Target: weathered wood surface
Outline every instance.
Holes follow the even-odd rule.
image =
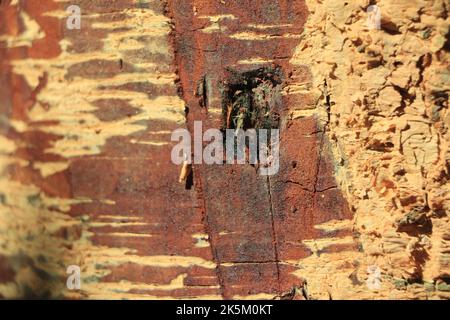
[[[359,43],[345,26],[360,30],[366,5],[363,0],[347,5],[298,0],[264,1],[131,1],[75,1],[82,11],[81,30],[66,29],[68,1],[44,0],[40,1],[2,0],[0,6],[0,296],[6,298],[31,297],[172,299],[177,298],[304,298],[445,297],[448,249],[447,189],[442,174],[428,190],[435,232],[431,236],[434,246],[426,247],[423,233],[404,235],[390,217],[410,210],[414,203],[401,200],[401,208],[377,207],[394,186],[380,178],[385,185],[363,195],[367,176],[378,180],[378,155],[358,144],[364,137],[349,138],[355,120],[346,105],[359,100],[340,93],[338,80],[349,86],[357,82],[352,76],[359,71],[352,65],[356,50],[342,54],[344,28],[353,43]],[[266,66],[279,66],[283,73],[281,128],[280,172],[271,178],[261,177],[251,165],[194,165],[194,185],[190,190],[178,182],[180,167],[171,163],[171,131],[184,126],[192,130],[193,120],[202,120],[205,128],[220,128],[223,124],[220,85],[227,76],[227,68],[242,72]],[[366,285],[368,265],[380,265],[384,277],[382,290],[372,291]],[[81,290],[66,289],[66,268],[70,265],[81,266]],[[445,167],[446,147],[443,129],[427,141],[439,140],[443,156],[429,162],[437,169]],[[399,243],[411,249],[407,256],[398,259]],[[207,97],[199,97],[195,90],[203,80]],[[366,161],[374,166],[369,175],[358,165]],[[410,166],[407,174],[421,174],[420,166]],[[410,190],[409,184],[398,180],[398,190]],[[373,81],[362,79],[364,86],[376,86]],[[441,291],[435,294],[425,279]],[[434,63],[443,55],[438,47]],[[422,258],[428,254],[432,258],[428,264]],[[429,30],[441,30],[431,22]],[[359,59],[367,61],[373,52]],[[380,250],[372,249],[381,240]],[[405,279],[405,288],[396,284]],[[425,88],[423,96],[433,96]],[[370,118],[370,110],[360,112]],[[412,195],[401,191],[403,199]],[[332,6],[334,14],[323,8]],[[341,114],[347,122],[337,120]]]
[[[278,4],[271,1],[227,1],[225,5],[218,2],[192,1],[171,1],[169,6],[174,26],[173,39],[182,95],[188,109],[188,127],[193,128],[193,121],[202,120],[204,129],[222,127],[223,119],[221,86],[227,79],[228,69],[239,72],[274,66],[280,67],[283,74],[283,83],[281,119],[281,163],[279,174],[269,178],[259,175],[251,165],[236,165],[194,166],[194,176],[204,204],[202,209],[222,291],[224,298],[262,294],[280,296],[296,287],[302,288],[304,279],[291,275],[296,269],[294,260],[308,256],[312,252],[300,241],[307,239],[327,237],[314,229],[314,225],[331,220],[352,219],[347,206],[340,193],[330,189],[336,187],[332,174],[332,168],[326,165],[330,160],[330,153],[323,153],[323,132],[326,126],[313,117],[291,120],[294,110],[309,109],[308,95],[288,91],[289,86],[301,77],[307,82],[310,76],[308,68],[289,64],[294,49],[300,42],[300,36],[308,11],[303,1],[284,1]],[[196,88],[200,82],[205,82],[205,97],[198,97]],[[293,161],[298,161],[298,166],[293,167]],[[352,250],[351,240],[347,249]],[[253,10],[241,10],[250,6]]]

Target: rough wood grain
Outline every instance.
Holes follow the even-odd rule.
[[[380,30],[366,29],[367,0],[345,2],[305,0],[262,1],[140,0],[88,1],[42,0],[2,0],[0,9],[0,298],[137,299],[247,299],[256,298],[279,299],[449,299],[449,212],[448,11],[443,1],[378,1],[383,17]],[[280,172],[270,178],[259,176],[252,165],[193,165],[193,188],[178,183],[180,167],[171,163],[171,131],[184,126],[192,131],[194,120],[203,120],[204,129],[224,126],[222,87],[232,71],[242,73],[264,67],[282,70]],[[81,30],[68,30],[66,7],[76,3],[82,10]],[[81,290],[66,289],[66,268],[70,265],[81,266]],[[381,287],[374,291],[365,284],[374,265],[381,271]]]

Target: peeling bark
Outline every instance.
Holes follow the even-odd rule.
[[[169,298],[220,299],[262,298],[267,299],[449,299],[449,212],[448,13],[444,1],[378,1],[382,16],[380,31],[366,28],[368,0],[346,2],[305,0],[219,1],[184,0],[152,1],[77,1],[82,13],[80,30],[67,30],[65,5],[53,0],[31,1],[20,0],[0,2],[0,132],[0,298],[139,299],[165,299]],[[194,165],[180,177],[180,167],[172,164],[170,133],[183,126],[192,132],[194,120],[203,120],[203,129],[235,127],[221,90],[235,75],[255,77],[263,71],[280,70],[279,84],[268,87],[275,105],[270,107],[281,133],[279,174],[268,177],[259,176],[254,165]],[[81,266],[81,290],[68,290],[66,268],[71,265]],[[381,287],[375,291],[367,285],[374,267],[381,272]]]

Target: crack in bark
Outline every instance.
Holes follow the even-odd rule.
[[[208,236],[208,241],[211,249],[211,253],[214,261],[216,265],[215,269],[218,282],[219,282],[220,292],[223,299],[225,299],[225,295],[224,282],[220,268],[221,266],[220,261],[218,257],[217,251],[213,245],[212,234],[210,227],[210,223],[206,211],[206,205],[205,198],[203,193],[203,189],[200,176],[195,174],[195,186],[196,186],[195,190],[197,195],[197,199],[200,201],[201,205],[199,208],[201,211],[205,232]],[[194,171],[194,167],[193,165],[192,171]]]
[[[332,189],[336,189],[337,187],[337,185],[330,186],[326,188],[318,190],[317,189],[315,190],[307,189],[309,188],[305,187],[300,183],[296,181],[290,180],[286,180],[285,183],[291,183],[299,186],[302,190],[313,193],[319,193],[327,191]]]
[[[326,79],[324,82],[324,89],[325,103],[327,114],[327,120],[325,124],[324,125],[322,136],[320,140],[319,151],[319,156],[316,173],[315,176],[314,189],[314,193],[318,193],[317,186],[317,185],[319,177],[320,168],[322,161],[322,155],[324,147],[324,142],[326,132],[327,132],[330,121],[330,107],[331,109],[330,95],[328,92],[328,87]]]
[[[274,214],[274,205],[273,205],[271,189],[270,177],[268,175],[267,179],[267,183],[269,200],[270,206],[271,226],[273,245],[274,254],[277,273],[278,292],[279,294],[281,290],[280,277],[280,273],[279,262],[278,249],[276,233],[275,229]]]
[[[221,263],[216,249],[214,245],[213,235],[211,231],[210,224],[206,210],[206,202],[203,191],[203,186],[201,180],[201,174],[195,174],[194,177],[194,186],[197,199],[201,205],[196,209],[200,211],[205,232],[208,236],[208,242],[211,249],[211,253],[213,261],[216,265],[215,270],[217,280],[219,284],[221,297],[225,300],[225,290],[224,281],[221,270]],[[177,34],[180,34],[180,31],[176,29],[173,13],[172,3],[169,0],[164,3],[165,8],[164,13],[170,20],[172,25],[169,37],[170,44],[174,52],[174,65],[177,74],[179,68],[178,53],[175,42]],[[183,88],[180,81],[176,81],[177,90],[180,97],[183,101]],[[188,104],[186,103],[185,111],[186,125],[188,128],[188,118],[187,118],[189,110]],[[191,49],[200,50],[204,52],[209,52],[206,50],[191,47]],[[196,168],[192,165],[192,173],[193,175]],[[216,51],[208,51],[212,53]]]
[[[225,262],[228,264],[271,264],[275,263],[276,264],[280,262],[277,260],[266,260],[264,261],[235,261]]]

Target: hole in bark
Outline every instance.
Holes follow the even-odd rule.
[[[280,67],[267,67],[241,73],[228,69],[230,75],[227,80],[221,82],[222,96],[223,129],[241,129],[246,130],[251,128],[258,129],[273,129],[279,127],[280,113],[281,106],[282,72]]]
[[[228,75],[224,81],[220,82],[220,88],[222,95],[222,114],[223,118],[222,131],[229,129],[241,130],[256,129],[256,140],[259,141],[259,129],[268,129],[267,138],[271,140],[271,133],[269,129],[278,129],[280,125],[280,119],[282,100],[281,89],[282,91],[282,69],[278,66],[272,67],[265,67],[243,72],[227,69]],[[245,136],[245,148],[249,148],[250,138]],[[236,139],[234,145],[236,152],[238,145]],[[259,150],[257,150],[257,159],[259,162]],[[224,139],[224,146],[226,143],[226,139]]]

